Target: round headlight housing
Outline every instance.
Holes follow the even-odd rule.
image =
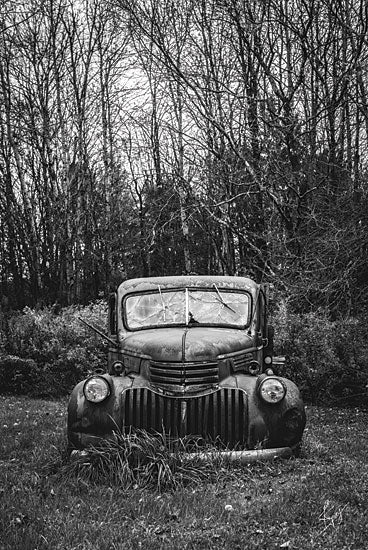
[[[262,399],[267,403],[274,404],[281,402],[285,396],[286,392],[286,388],[282,382],[278,379],[273,377],[269,377],[264,379],[261,383],[259,387],[259,394]]]
[[[101,376],[93,376],[86,381],[83,388],[83,392],[85,397],[89,402],[98,403],[102,402],[109,396],[111,392],[110,387],[106,379]]]

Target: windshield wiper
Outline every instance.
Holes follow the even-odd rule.
[[[218,296],[219,300],[223,305],[229,309],[234,313],[237,314],[237,312],[230,306],[225,302],[218,289],[216,284],[214,282],[213,285],[215,289]]]

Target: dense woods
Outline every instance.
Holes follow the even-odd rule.
[[[368,6],[364,0],[269,0],[116,0],[112,3],[95,0],[3,0],[0,10],[0,280],[3,308],[89,302],[126,277],[161,274],[204,273],[245,274],[270,284],[290,300],[296,312],[323,307],[335,318],[359,314],[367,305],[368,269],[367,147],[368,143]]]

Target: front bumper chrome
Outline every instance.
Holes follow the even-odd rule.
[[[201,462],[207,462],[219,460],[228,463],[251,464],[249,463],[268,461],[278,458],[289,458],[294,455],[291,447],[280,447],[280,448],[234,451],[222,451],[190,453],[183,453],[182,457],[186,460],[197,460]]]
[[[184,461],[198,461],[203,463],[208,462],[217,462],[241,464],[249,464],[257,462],[271,461],[277,458],[289,458],[293,456],[293,450],[289,447],[283,447],[279,448],[253,450],[235,451],[224,451],[202,452],[175,454],[173,456],[178,456]],[[73,450],[70,455],[72,459],[76,459],[84,457],[88,457],[89,452],[87,448],[86,450]]]

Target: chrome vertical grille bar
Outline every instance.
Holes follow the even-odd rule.
[[[157,394],[153,393],[153,399],[155,403],[157,412],[156,411],[156,416],[152,416],[155,422],[154,426],[156,426],[158,432],[162,432],[163,431],[164,421],[164,402],[163,400],[158,398]]]
[[[227,415],[226,431],[225,440],[233,442],[233,435],[232,433],[234,424],[232,411],[233,407],[233,404],[234,392],[228,392],[225,396],[225,403],[227,400],[227,404],[224,406],[227,406]]]
[[[143,393],[143,398],[141,398],[141,405],[143,409],[141,412],[142,416],[142,427],[146,429],[148,428],[148,420],[147,416],[148,412],[152,413],[151,412],[151,407],[148,407],[148,399],[151,394],[145,388],[143,389],[142,387]]]
[[[220,407],[222,410],[222,414],[218,415],[220,416],[221,428],[220,435],[221,441],[226,441],[226,426],[227,404],[227,392],[223,392],[221,389],[220,396]]]
[[[196,407],[195,413],[196,427],[196,432],[201,434],[205,432],[204,419],[204,415],[203,417],[204,410],[203,406],[204,404],[203,399],[198,399],[195,401]]]
[[[221,437],[218,415],[217,411],[218,391],[209,395],[209,409],[210,407],[209,420],[212,415],[212,423],[207,426],[208,431],[211,435],[212,439],[215,440],[218,434]]]
[[[237,423],[233,423],[233,440],[236,445],[237,440],[238,441],[239,441],[241,436],[242,430],[241,422],[235,422]],[[240,394],[239,392],[235,392],[233,396],[233,406],[234,414],[235,414],[237,413],[235,412],[240,410]]]
[[[211,395],[205,395],[202,402],[203,402],[204,406],[203,416],[201,420],[200,421],[201,430],[201,434],[204,438],[208,432],[208,423],[209,415],[210,399]]]

